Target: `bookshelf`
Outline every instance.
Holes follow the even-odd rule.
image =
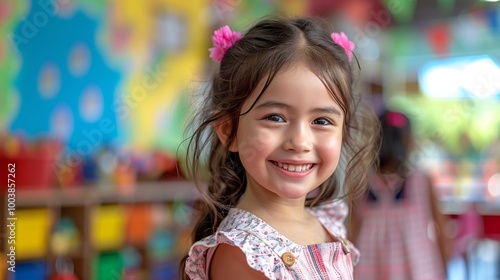
[[[16,267],[21,269],[35,271],[33,264],[41,271],[38,279],[50,279],[56,272],[56,262],[62,259],[70,263],[77,278],[83,280],[108,279],[112,277],[118,280],[124,272],[119,269],[110,269],[112,261],[116,263],[127,251],[129,260],[131,255],[128,249],[132,248],[135,255],[137,278],[130,279],[172,279],[179,259],[188,247],[187,233],[190,226],[190,206],[198,196],[194,183],[187,181],[163,181],[161,182],[140,182],[132,190],[120,191],[112,185],[93,186],[83,186],[60,189],[52,188],[41,189],[25,188],[16,190],[16,214],[17,220],[16,243]],[[56,240],[55,233],[62,220],[70,220],[76,230],[78,238],[76,249],[64,254],[64,258],[55,252],[67,246]],[[6,229],[7,215],[7,198],[4,192],[1,207],[2,228]],[[11,273],[5,269],[0,279],[21,279],[22,273]],[[3,251],[2,256],[6,257],[9,246],[6,238],[1,238],[0,245]],[[153,234],[161,237],[159,243],[164,245],[155,245],[150,242]],[[123,267],[127,265],[127,258],[124,258]],[[179,208],[186,213],[177,214]],[[167,263],[170,268],[160,268]],[[102,264],[108,259],[108,266]],[[159,274],[162,269],[164,275]],[[155,246],[159,249],[156,253]]]

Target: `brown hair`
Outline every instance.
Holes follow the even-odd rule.
[[[396,173],[403,177],[407,177],[408,175],[409,168],[407,160],[411,147],[411,124],[409,118],[401,112],[391,111],[384,111],[379,117],[381,132],[381,142],[380,151],[378,155],[378,160],[379,164],[377,172],[382,173]]]
[[[362,99],[353,92],[353,77],[352,66],[344,49],[332,41],[327,25],[318,19],[310,18],[282,19],[262,19],[248,30],[225,54],[220,64],[220,69],[213,79],[209,94],[194,122],[197,126],[188,144],[188,169],[195,180],[202,196],[203,203],[200,203],[199,218],[193,230],[192,241],[196,242],[215,233],[220,223],[230,208],[235,207],[246,188],[245,171],[237,154],[227,150],[234,140],[238,127],[238,121],[243,104],[260,81],[265,79],[265,84],[256,102],[265,91],[277,73],[300,62],[305,62],[313,73],[320,79],[343,111],[344,119],[341,159],[339,166],[332,176],[320,186],[317,195],[307,198],[305,206],[310,207],[339,196],[341,185],[345,198],[362,192],[366,183],[366,171],[375,158],[374,144],[377,136],[377,120],[370,108],[362,108]],[[216,126],[228,120],[231,127],[228,142],[224,145],[217,137]],[[205,185],[199,184],[200,180],[199,175],[202,169],[202,160],[206,160],[209,174]],[[182,279],[188,279],[184,271],[186,255],[180,265]],[[345,177],[342,185],[339,179],[339,175]]]

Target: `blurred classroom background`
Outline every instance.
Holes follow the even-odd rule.
[[[424,168],[432,177],[433,186],[439,194],[441,211],[452,218],[449,233],[455,241],[457,255],[449,264],[449,279],[500,279],[500,6],[496,1],[466,0],[157,0],[132,1],[116,0],[0,0],[0,154],[2,238],[0,242],[0,279],[97,279],[176,279],[178,258],[185,253],[196,194],[193,186],[175,166],[183,164],[183,132],[191,112],[192,93],[206,81],[217,66],[207,57],[212,31],[225,24],[240,32],[258,18],[271,14],[318,15],[330,21],[356,43],[355,51],[361,67],[357,89],[364,92],[378,112],[386,108],[402,111],[409,116],[414,126],[416,148],[410,163]],[[15,172],[15,201],[8,199],[7,177]],[[16,217],[14,232],[8,228],[9,218]],[[15,235],[15,251],[11,252],[9,238]],[[15,274],[8,270],[14,255]]]

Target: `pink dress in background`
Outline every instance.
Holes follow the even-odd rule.
[[[195,243],[190,249],[185,271],[191,279],[208,279],[210,261],[217,245],[223,243],[239,247],[245,253],[249,267],[261,272],[269,279],[336,279],[353,280],[353,262],[357,263],[359,256],[358,250],[348,240],[344,245],[340,241],[303,246],[293,243],[255,215],[242,209],[232,208],[215,234]],[[311,213],[318,218],[323,225],[333,237],[346,237],[346,232],[343,222],[347,213],[347,206],[342,201],[336,201],[310,209]],[[282,259],[284,253],[292,253],[296,261],[291,266],[287,266]]]
[[[360,262],[355,268],[354,273],[355,279],[370,280],[442,280],[446,278],[440,254],[438,245],[435,241],[434,225],[429,191],[424,175],[418,172],[414,172],[405,180],[404,193],[404,199],[394,199],[402,181],[395,180],[385,183],[378,175],[373,175],[370,179],[370,187],[377,200],[363,202],[362,215],[363,223],[360,229],[357,246],[361,252]]]

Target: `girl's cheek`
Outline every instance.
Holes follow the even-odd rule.
[[[255,143],[256,147],[259,151],[264,149],[275,142],[279,136],[274,133],[270,131],[264,130],[256,134],[255,139]]]
[[[339,135],[324,137],[320,138],[318,142],[318,146],[324,149],[336,149],[340,148],[342,142],[341,134]]]
[[[255,156],[259,152],[263,151],[272,144],[276,140],[276,136],[272,133],[265,131],[260,131],[247,135],[244,139],[240,139],[239,150],[243,153],[250,156],[252,155]]]
[[[244,159],[246,161],[250,162],[254,160],[256,155],[256,150],[250,147],[247,147],[240,149],[239,155],[240,153],[240,158]]]

